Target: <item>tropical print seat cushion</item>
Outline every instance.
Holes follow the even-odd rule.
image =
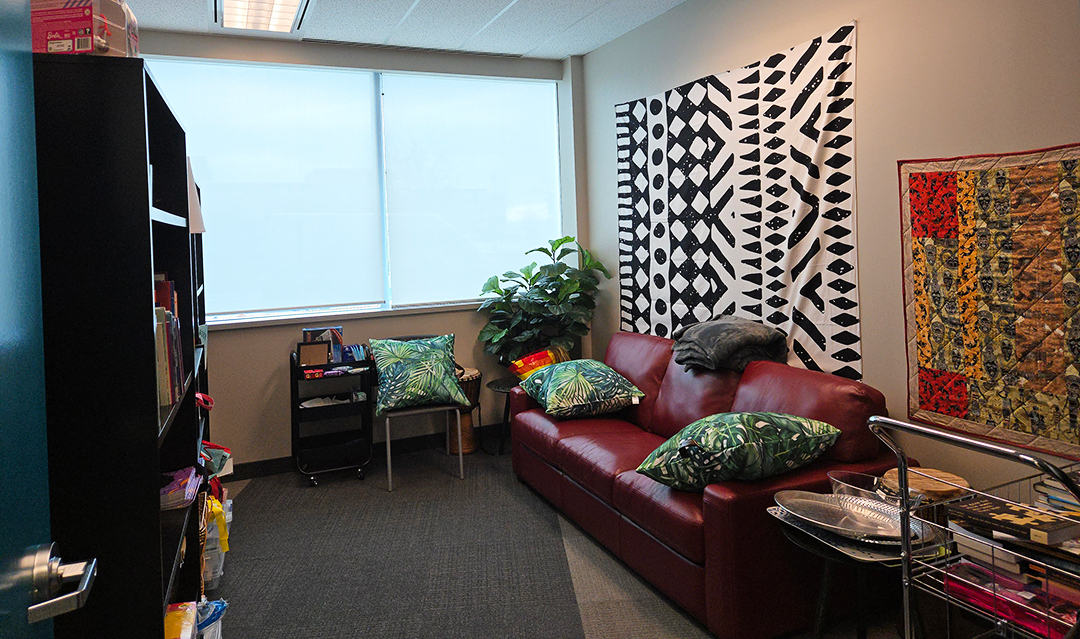
[[[584,359],[552,364],[536,371],[521,383],[522,388],[543,407],[548,414],[561,418],[599,415],[618,411],[640,400],[645,394],[611,368],[595,360]]]
[[[376,415],[382,416],[386,411],[423,405],[456,403],[466,406],[470,405],[455,376],[454,334],[406,341],[373,339],[369,342],[376,365],[379,383],[376,406]]]
[[[718,413],[695,421],[667,440],[642,462],[637,471],[675,489],[701,492],[707,484],[729,480],[755,480],[780,474],[808,464],[833,445],[841,433],[838,429],[824,422],[791,415],[763,412]]]

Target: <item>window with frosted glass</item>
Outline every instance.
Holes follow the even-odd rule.
[[[152,75],[184,127],[195,178],[199,185],[205,223],[204,258],[207,309],[210,314],[384,302],[383,232],[375,112],[375,74],[368,72],[325,68],[179,60],[154,58],[148,62]]]
[[[559,236],[561,225],[560,211],[556,90],[554,83],[410,75],[382,74],[385,178],[391,296],[393,303],[402,305],[476,298],[489,276],[517,269],[536,258],[523,253]]]

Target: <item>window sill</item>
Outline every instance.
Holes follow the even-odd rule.
[[[383,306],[357,307],[338,307],[323,309],[308,309],[279,312],[234,313],[208,317],[207,322],[209,331],[218,331],[271,326],[325,324],[332,322],[351,321],[399,316],[431,314],[464,311],[475,311],[479,309],[480,300],[470,300],[432,304],[414,305],[390,308]]]

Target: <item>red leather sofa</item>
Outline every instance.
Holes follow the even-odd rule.
[[[784,537],[780,523],[766,512],[778,490],[790,489],[829,492],[828,472],[835,469],[880,474],[895,465],[895,458],[865,426],[869,415],[886,415],[884,395],[869,386],[832,375],[770,362],[752,362],[742,374],[730,371],[687,371],[673,360],[672,339],[622,332],[612,337],[603,360],[646,394],[639,404],[616,414],[563,421],[546,414],[519,386],[511,392],[512,462],[517,475],[647,580],[708,627],[720,639],[767,639],[811,627],[823,563]],[[813,464],[782,475],[753,482],[732,481],[708,485],[703,494],[673,490],[634,470],[651,451],[691,422],[711,414],[735,411],[767,411],[792,414],[826,421],[843,431],[834,446]]]

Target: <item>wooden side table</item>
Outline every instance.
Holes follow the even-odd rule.
[[[507,376],[487,383],[486,387],[494,392],[505,395],[504,400],[504,406],[502,422],[502,431],[500,435],[498,454],[500,455],[504,453],[504,446],[510,430],[510,417],[509,394],[511,390],[520,384],[520,379],[515,376]],[[487,451],[485,448],[484,452],[491,454],[497,454]]]

